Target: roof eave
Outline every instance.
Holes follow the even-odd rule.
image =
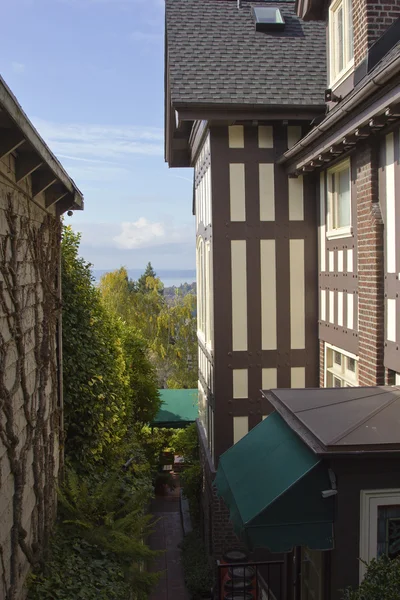
[[[324,142],[324,147],[327,146],[326,152],[330,152],[330,145],[334,149],[335,144],[343,153],[346,148],[346,136],[352,135],[363,126],[368,124],[373,116],[384,114],[388,110],[388,118],[391,119],[390,106],[400,102],[398,97],[392,95],[391,99],[385,96],[378,98],[371,110],[365,109],[366,115],[364,119],[357,112],[360,106],[375,96],[378,92],[388,88],[391,81],[400,71],[400,56],[397,56],[356,92],[343,100],[327,117],[291,148],[283,154],[277,163],[284,164],[289,173],[298,173],[302,170],[308,170],[312,167],[316,168],[319,164],[312,164],[324,148],[321,149],[319,142],[332,131],[331,136],[335,136],[335,129],[342,122],[346,122],[346,117],[350,117],[350,122],[344,127],[338,140],[333,137],[328,137],[328,141]],[[369,132],[373,133],[373,126]],[[359,120],[355,124],[355,119]],[[391,89],[387,94],[390,95]]]
[[[62,186],[62,190],[54,197],[60,198],[51,203],[56,205],[58,214],[61,214],[67,210],[83,210],[84,205],[83,196],[81,192],[62,166],[33,125],[25,113],[15,97],[1,76],[0,77],[0,108],[2,108],[13,125],[13,129],[21,135],[21,139],[28,144],[31,151],[36,156],[39,163],[47,167],[54,176],[56,182]],[[14,151],[18,154],[18,148]]]

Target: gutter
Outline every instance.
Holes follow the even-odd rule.
[[[322,123],[318,125],[293,147],[284,153],[282,157],[276,163],[283,164],[298,154],[301,150],[306,148],[322,134],[325,133],[341,119],[352,111],[358,105],[387,83],[394,75],[398,74],[400,67],[400,56],[396,56],[387,66],[364,86],[359,89],[351,98],[343,100],[336,110],[326,117]]]

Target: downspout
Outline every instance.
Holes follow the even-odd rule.
[[[374,92],[381,87],[393,76],[397,74],[400,68],[400,56],[398,56],[379,74],[370,81],[353,96],[339,105],[337,110],[327,116],[323,122],[319,125],[315,126],[315,128],[294,146],[286,152],[283,155],[276,163],[281,164],[293,157],[304,148],[308,146],[322,134],[326,132],[331,127],[344,116],[349,113],[360,103]]]

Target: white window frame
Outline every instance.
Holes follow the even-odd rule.
[[[205,329],[206,325],[205,321],[206,301],[205,274],[205,244],[202,237],[198,235],[197,246],[197,295],[197,334],[199,339],[205,344]]]
[[[377,556],[377,538],[378,506],[400,505],[400,488],[389,488],[387,489],[365,490],[360,490],[360,543],[359,552],[360,556],[359,569],[359,578],[360,584],[364,577],[367,569],[364,562],[368,563]]]
[[[342,349],[327,343],[325,343],[324,352],[324,387],[327,387],[328,374],[341,380],[341,382],[347,384],[340,387],[357,387],[359,384],[358,357],[355,355]],[[328,353],[333,352],[333,359],[335,352],[341,354],[342,358],[342,364],[340,370],[333,365],[332,367],[328,367]],[[347,362],[347,357],[356,361],[356,369],[354,377],[348,373],[352,373],[345,368],[343,364]]]
[[[352,0],[336,0],[331,3],[329,10],[329,62],[330,84],[330,88],[334,89],[343,82],[346,78],[354,69],[354,36],[353,39],[353,49],[351,54],[351,43],[349,33],[350,29],[348,21],[351,13]],[[336,66],[338,59],[338,48],[336,43],[335,26],[338,11],[340,7],[342,8],[343,22],[344,45],[343,52],[343,68],[339,71]],[[351,28],[353,31],[353,24]]]
[[[326,237],[329,239],[348,237],[352,235],[352,192],[351,169],[350,159],[346,159],[326,171],[327,199],[327,209],[326,213],[327,217],[327,228]],[[336,193],[333,192],[331,184],[332,176],[336,177],[337,174],[348,169],[349,175],[350,203],[350,219],[349,225],[337,228],[333,225],[333,214],[337,209],[337,202]]]

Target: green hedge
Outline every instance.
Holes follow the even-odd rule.
[[[193,600],[203,598],[210,594],[211,588],[213,583],[212,574],[207,552],[198,530],[194,530],[184,538],[181,548],[182,561],[186,586]]]

